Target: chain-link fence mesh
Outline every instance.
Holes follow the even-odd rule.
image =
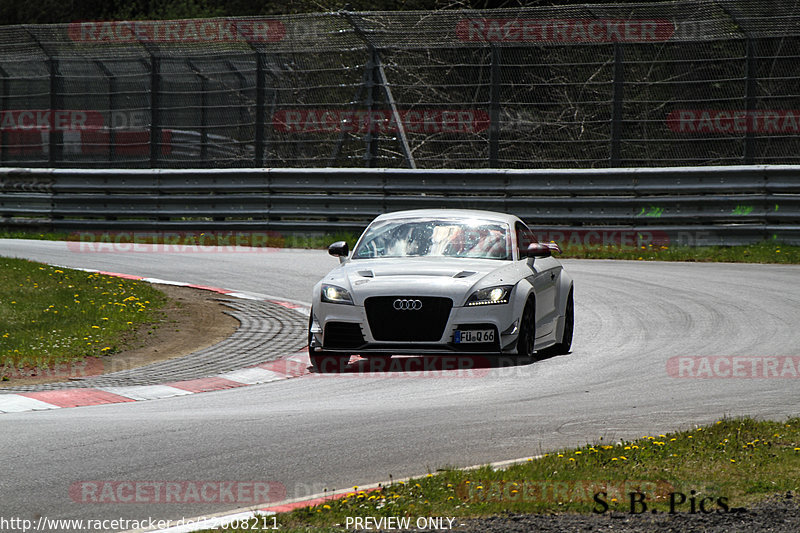
[[[79,22],[63,25],[0,27],[0,166],[109,167],[310,167],[525,168],[800,163],[800,11],[796,1],[695,0],[664,3],[578,6],[477,11],[349,12],[264,18],[123,22]]]

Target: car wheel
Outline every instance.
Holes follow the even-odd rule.
[[[313,313],[313,308],[309,317],[308,336],[308,345],[309,357],[312,364],[318,373],[330,373],[343,372],[350,359],[350,354],[339,354],[322,351],[316,351],[312,352],[311,344],[312,336],[311,329]]]
[[[564,355],[570,353],[574,330],[574,309],[573,292],[571,288],[567,301],[567,305],[565,315],[565,322],[564,331],[560,342],[542,351],[542,355],[547,356]]]
[[[525,305],[520,321],[519,332],[517,342],[517,357],[522,358],[531,358],[534,356],[535,334],[535,299],[529,298]]]

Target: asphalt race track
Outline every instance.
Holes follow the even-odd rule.
[[[77,504],[69,496],[70,485],[83,480],[146,481],[202,480],[269,481],[284,484],[288,498],[417,474],[448,466],[464,466],[533,455],[559,447],[583,444],[603,437],[605,442],[690,427],[726,416],[748,415],[779,419],[798,414],[800,395],[797,378],[676,378],[667,371],[669,358],[691,356],[800,356],[800,266],[593,261],[563,261],[575,280],[576,328],[572,354],[530,364],[492,368],[478,377],[462,378],[406,374],[309,376],[256,386],[152,401],[0,415],[0,517],[177,519],[230,510],[238,504]],[[57,242],[0,240],[0,255],[24,257],[66,266],[90,268],[216,286],[309,302],[311,286],[337,262],[323,251],[288,250],[257,253],[78,253]]]

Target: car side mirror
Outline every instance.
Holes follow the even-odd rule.
[[[330,255],[339,257],[341,261],[341,259],[349,255],[349,247],[346,241],[338,241],[328,246],[328,252]]]
[[[551,256],[553,251],[548,245],[540,243],[530,243],[526,251],[525,256],[531,258],[541,257],[542,258]]]
[[[550,248],[551,252],[556,253],[561,253],[562,251],[558,244],[554,242],[549,242],[551,243],[542,243],[549,248]]]

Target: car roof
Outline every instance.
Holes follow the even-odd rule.
[[[492,221],[505,222],[512,225],[516,222],[520,220],[517,216],[504,213],[481,210],[457,209],[417,209],[392,212],[383,214],[377,217],[374,221],[381,221],[397,219],[440,217],[445,218],[479,218]]]

